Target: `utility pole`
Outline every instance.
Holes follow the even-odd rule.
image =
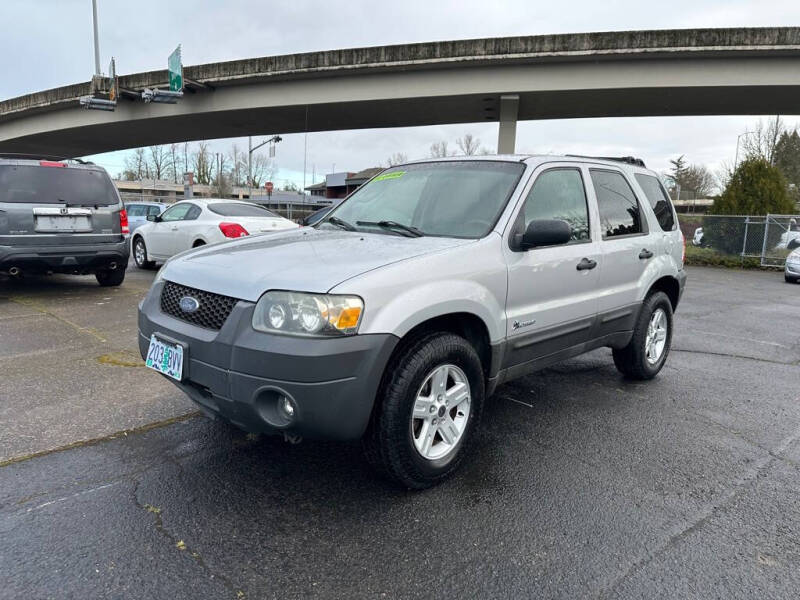
[[[99,45],[98,25],[97,8],[97,0],[92,0],[93,14],[94,47],[95,75],[98,76],[101,74],[100,68]]]
[[[252,196],[251,186],[252,186],[252,153],[267,144],[271,143],[275,144],[282,141],[282,139],[279,135],[275,135],[259,144],[254,147],[252,145],[252,136],[248,136],[248,168],[249,192]]]

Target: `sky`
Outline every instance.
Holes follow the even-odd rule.
[[[338,48],[486,37],[642,29],[800,25],[800,1],[674,0],[668,3],[605,0],[546,2],[531,0],[407,0],[403,2],[314,0],[271,1],[257,0],[98,0],[101,64],[104,71],[114,55],[118,74],[165,68],[167,55],[181,43],[184,65]],[[737,135],[755,126],[758,116],[723,116],[715,117],[687,117],[576,119],[519,122],[517,136],[518,153],[566,153],[639,156],[659,172],[669,169],[669,159],[684,155],[690,163],[707,165],[714,172],[723,161],[733,163]],[[0,77],[0,100],[90,79],[94,68],[91,10],[91,0],[0,0],[0,55],[14,60],[3,59]],[[304,178],[304,134],[285,135],[276,151],[274,182],[310,183],[333,171],[353,171],[382,164],[396,151],[412,159],[428,157],[431,144],[445,139],[454,150],[456,139],[470,132],[491,150],[496,146],[497,123],[484,123],[389,129],[310,133],[307,139],[307,172]],[[125,151],[90,157],[116,175],[124,168]],[[211,151],[228,153],[233,143],[246,148],[247,139],[212,141]],[[800,121],[800,117],[786,117],[790,128]]]

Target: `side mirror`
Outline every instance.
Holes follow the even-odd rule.
[[[154,222],[158,222],[161,220],[159,215],[147,215],[146,218],[147,221]]]
[[[535,247],[559,245],[568,243],[571,238],[571,226],[565,221],[557,219],[538,219],[530,222],[526,230],[522,235],[519,241],[519,248],[524,251]]]

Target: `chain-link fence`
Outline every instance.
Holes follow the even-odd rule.
[[[745,216],[707,215],[693,219],[683,219],[682,226],[688,244],[702,250],[708,254],[717,254],[724,258],[733,258],[738,257],[742,260],[757,261],[763,267],[783,267],[787,255],[794,249],[800,247],[800,215],[769,215],[764,216]]]

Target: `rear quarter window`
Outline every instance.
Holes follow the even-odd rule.
[[[648,201],[663,231],[671,231],[675,229],[675,222],[674,213],[671,202],[666,192],[663,187],[655,176],[640,173],[636,173],[635,178],[643,190]]]
[[[213,203],[206,206],[210,211],[220,216],[233,217],[268,217],[277,218],[278,215],[260,206],[254,204],[236,203]]]
[[[118,200],[114,186],[107,174],[103,171],[91,169],[66,167],[51,167],[28,165],[0,165],[0,203],[65,204],[82,206],[101,205],[107,206],[116,204]]]

